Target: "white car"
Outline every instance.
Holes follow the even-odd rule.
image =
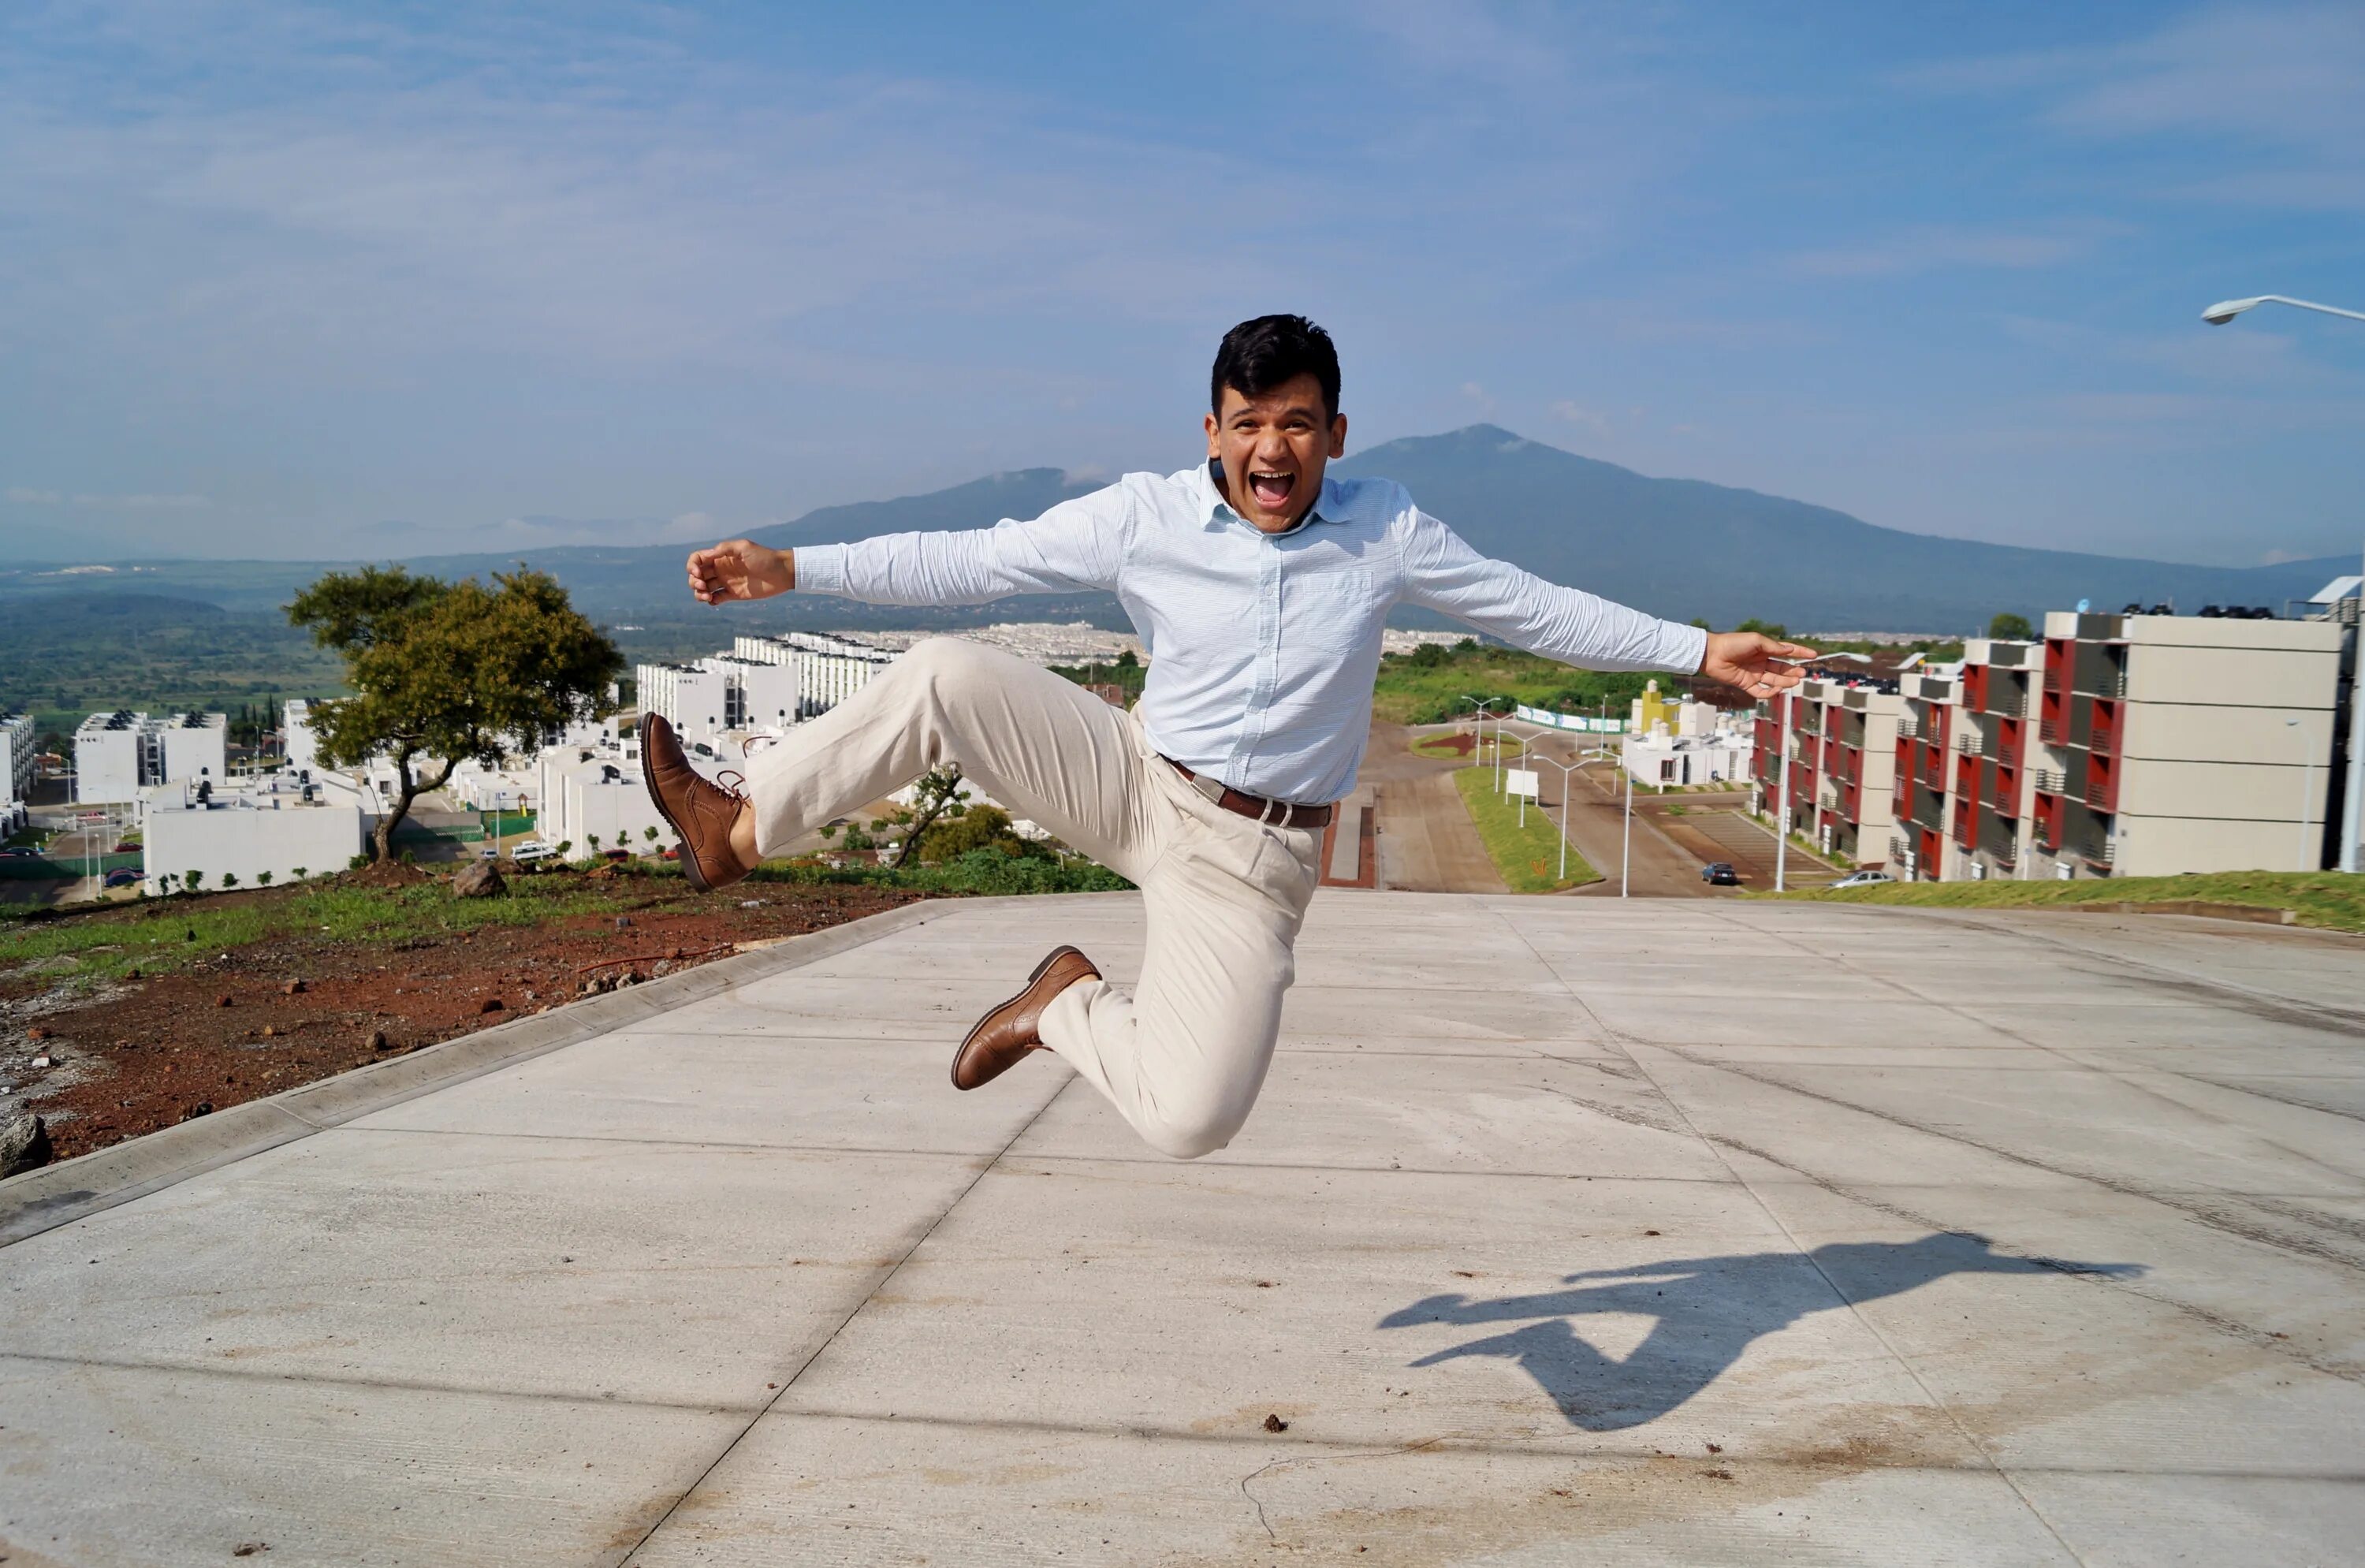
[[[1831,884],[1835,889],[1844,889],[1888,884],[1895,879],[1884,870],[1862,870]]]
[[[524,864],[557,857],[559,852],[556,846],[536,840],[520,845],[510,851],[508,857],[514,863]]]

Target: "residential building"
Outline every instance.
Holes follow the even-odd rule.
[[[2337,620],[2284,620],[2152,614],[2098,615],[2056,612],[2046,615],[2045,662],[2037,723],[2044,756],[2034,780],[2032,834],[2055,875],[2148,875],[2255,868],[2318,868],[2325,863],[2344,628]]]
[[[1756,808],[1764,815],[1780,814],[1784,713],[1790,721],[1788,828],[1805,835],[1823,853],[1858,866],[1880,866],[1888,854],[1892,821],[1896,733],[1903,704],[1894,681],[1843,677],[1808,678],[1786,697],[1759,703],[1754,727],[1752,765]]]
[[[373,802],[348,779],[332,775],[307,783],[286,772],[253,778],[217,783],[208,778],[185,779],[147,789],[139,796],[143,887],[151,896],[188,887],[190,872],[199,873],[201,888],[220,888],[233,875],[241,885],[258,885],[266,872],[277,882],[342,871],[362,851],[375,815]]]
[[[1632,704],[1621,749],[1621,763],[1637,783],[1663,787],[1683,787],[1729,780],[1736,785],[1750,778],[1754,730],[1745,714],[1730,714],[1709,703],[1686,698],[1662,696],[1653,678]]]
[[[29,714],[0,712],[0,812],[13,805],[21,808],[32,799],[38,746],[34,721]]]
[[[227,715],[220,712],[182,712],[172,715],[159,723],[159,773],[153,782],[163,784],[200,778],[226,780],[228,774]]]
[[[796,716],[799,721],[818,716],[855,694],[899,655],[896,651],[831,633],[794,632],[775,637],[742,636],[736,640],[733,652],[737,658],[747,661],[793,666],[798,671],[799,702]]]
[[[285,767],[292,773],[319,768],[318,738],[311,727],[308,702],[301,699],[291,699],[284,703],[282,724]]]
[[[1898,757],[1891,874],[1911,879],[2055,879],[2321,867],[2333,850],[2326,833],[2336,793],[2344,627],[2337,616],[2296,621],[2230,616],[2053,612],[2046,617],[2043,644],[1968,641],[1960,667],[1907,679]]]
[[[146,712],[120,711],[90,714],[78,725],[74,735],[73,801],[84,804],[129,803],[139,799],[141,789],[162,782],[161,746],[157,740],[157,727]]]

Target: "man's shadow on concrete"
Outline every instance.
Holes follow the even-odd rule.
[[[1894,1295],[1956,1273],[2069,1273],[2126,1278],[2146,1272],[2144,1265],[2039,1260],[1996,1254],[1987,1238],[1963,1233],[1934,1233],[1910,1243],[1833,1243],[1807,1252],[1770,1252],[1694,1259],[1572,1274],[1564,1282],[1586,1288],[1486,1300],[1454,1294],[1433,1296],[1386,1316],[1377,1327],[1394,1328],[1432,1324],[1478,1325],[1532,1319],[1526,1327],[1422,1357],[1410,1364],[1421,1368],[1468,1355],[1515,1359],[1537,1382],[1573,1426],[1599,1433],[1638,1427],[1678,1408],[1734,1363],[1754,1341],[1816,1313]],[[1570,1319],[1586,1314],[1638,1314],[1656,1320],[1640,1345],[1624,1360],[1610,1359],[1577,1335]]]

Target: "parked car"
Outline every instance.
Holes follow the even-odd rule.
[[[536,840],[527,842],[517,846],[510,852],[509,858],[515,863],[522,865],[556,857],[558,854],[557,846]]]
[[[141,873],[129,868],[120,868],[106,874],[102,884],[106,888],[113,889],[137,885],[141,879]]]
[[[1739,885],[1741,879],[1732,863],[1719,861],[1706,864],[1702,868],[1702,878],[1705,882],[1716,885]]]
[[[1895,879],[1883,870],[1860,870],[1831,885],[1836,889],[1845,889],[1890,883]]]

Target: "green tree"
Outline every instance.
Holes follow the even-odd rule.
[[[874,844],[880,837],[901,831],[901,846],[893,864],[899,869],[918,859],[923,838],[939,820],[958,819],[971,809],[958,796],[963,775],[958,763],[948,763],[929,770],[916,782],[914,801],[910,807],[900,806],[888,814],[872,820],[868,834]],[[856,848],[850,830],[846,846]]]
[[[183,873],[183,885],[188,891],[195,892],[199,889],[204,879],[205,874],[202,869],[192,869]]]
[[[1778,641],[1788,640],[1788,633],[1783,623],[1765,622],[1754,616],[1741,622],[1734,629],[1739,632],[1759,633]]]
[[[596,717],[625,666],[614,644],[577,610],[555,577],[529,569],[496,576],[490,588],[470,578],[454,584],[394,567],[365,566],[355,572],[332,572],[313,582],[288,606],[289,620],[343,657],[349,697],[317,701],[310,711],[321,758],[331,767],[353,767],[382,756],[397,772],[397,797],[373,830],[373,858],[390,858],[394,834],[419,796],[443,787],[462,759],[497,767],[507,749],[577,719]]]
[[[225,872],[221,879],[221,885],[226,889],[235,889],[240,883],[240,879],[235,872]]]
[[[1016,835],[1010,814],[995,805],[981,804],[972,807],[958,819],[938,821],[919,838],[919,858],[923,864],[936,865],[954,860],[973,850],[992,849],[1014,858],[1047,855],[1050,853]]]
[[[1998,612],[1990,621],[1988,634],[1992,640],[2032,641],[2035,634],[2031,622],[2018,612]]]

